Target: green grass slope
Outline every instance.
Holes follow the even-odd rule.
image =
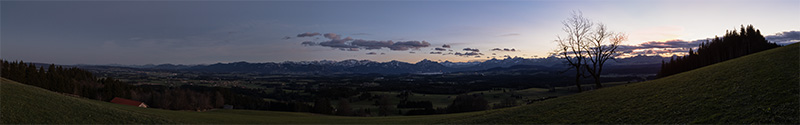
[[[493,112],[482,117],[458,121],[455,123],[800,123],[800,58],[800,46],[798,43],[757,53],[656,80],[602,89],[545,101],[509,110],[504,110]]]
[[[179,123],[291,123],[296,124],[319,123],[474,123],[800,123],[800,78],[799,65],[800,44],[793,44],[788,46],[765,51],[657,80],[618,86],[561,97],[519,107],[487,111],[440,115],[415,116],[371,117],[350,117],[332,116],[304,113],[240,110],[215,110],[204,112],[178,111],[142,108],[67,96],[5,79],[0,80],[0,123]]]
[[[171,123],[171,121],[146,114],[138,113],[119,109],[114,106],[110,106],[110,103],[72,97],[53,92],[33,86],[25,85],[3,78],[0,82],[0,123],[4,124],[13,123]]]

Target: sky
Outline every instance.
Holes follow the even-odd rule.
[[[554,41],[557,35],[564,35],[561,22],[569,17],[573,11],[579,11],[594,22],[605,24],[609,30],[627,34],[630,38],[622,44],[637,46],[662,42],[689,42],[724,35],[725,31],[737,29],[742,25],[752,24],[766,36],[791,42],[800,41],[800,0],[713,1],[691,0],[646,1],[618,0],[533,0],[529,1],[4,1],[0,2],[0,58],[7,60],[22,60],[28,62],[67,64],[211,64],[221,62],[270,62],[363,59],[384,62],[393,60],[415,62],[423,60],[462,62],[482,60],[507,56],[528,58],[543,57],[556,48]]]

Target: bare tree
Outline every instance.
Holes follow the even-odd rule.
[[[617,51],[618,45],[623,41],[627,40],[627,35],[623,33],[615,33],[607,30],[606,26],[600,22],[597,27],[592,34],[590,38],[590,44],[587,45],[585,50],[587,50],[587,55],[586,61],[587,65],[585,67],[587,72],[593,77],[596,88],[602,88],[602,85],[600,81],[600,76],[602,72],[605,62],[610,59],[613,59]]]
[[[608,31],[604,24],[597,24],[595,29],[595,24],[588,19],[584,18],[581,12],[573,12],[571,17],[561,23],[564,25],[563,31],[567,33],[566,37],[557,36],[558,49],[553,54],[565,59],[571,69],[575,69],[575,83],[579,92],[582,91],[580,80],[587,72],[593,78],[597,88],[601,88],[600,77],[604,65],[607,60],[613,59],[617,51],[618,45],[628,37],[625,34]]]
[[[581,12],[573,12],[571,17],[561,23],[564,25],[563,31],[567,33],[566,37],[557,36],[557,40],[555,40],[558,44],[558,48],[554,54],[560,56],[568,62],[572,69],[576,69],[575,81],[576,86],[579,92],[581,92],[582,88],[580,84],[580,79],[584,74],[583,68],[585,61],[587,45],[590,44],[588,39],[593,23],[589,20],[583,17]]]

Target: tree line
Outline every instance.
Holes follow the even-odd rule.
[[[238,109],[289,111],[310,112],[312,106],[306,103],[292,102],[265,101],[257,95],[261,90],[253,89],[210,87],[190,86],[170,87],[158,85],[146,85],[136,86],[125,83],[113,78],[98,78],[94,76],[88,71],[73,67],[67,68],[50,64],[48,68],[38,67],[32,63],[26,63],[22,61],[12,61],[0,60],[2,64],[0,67],[2,77],[25,84],[32,85],[52,91],[67,94],[79,96],[85,98],[103,101],[109,101],[115,97],[126,98],[143,102],[154,108],[177,110],[203,110],[222,107],[226,104],[231,105]]]
[[[726,33],[722,38],[718,37],[704,42],[700,44],[696,51],[692,49],[689,50],[688,55],[681,57],[673,58],[668,62],[662,61],[661,69],[657,76],[660,77],[664,77],[695,69],[717,63],[754,53],[778,47],[781,47],[775,43],[771,43],[765,39],[763,35],[761,35],[760,30],[755,29],[752,25],[745,26],[741,26],[739,33],[736,30],[726,31]]]

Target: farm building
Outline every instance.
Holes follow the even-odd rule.
[[[140,107],[146,108],[148,107],[145,103],[133,100],[131,100],[123,98],[115,97],[109,102],[113,103],[127,105],[135,106]]]

